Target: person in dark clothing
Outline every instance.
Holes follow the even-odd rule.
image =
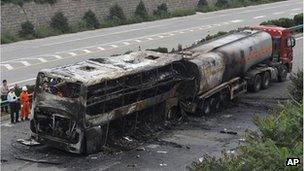
[[[11,123],[18,122],[19,122],[19,106],[18,99],[14,91],[14,89],[11,89],[7,96],[7,99],[9,103],[10,109],[10,111]]]
[[[9,90],[7,83],[7,81],[5,80],[3,80],[3,85],[1,87],[1,101],[6,101],[7,99],[7,97]],[[8,112],[8,106],[1,106],[1,112],[4,112],[4,109],[7,114]]]

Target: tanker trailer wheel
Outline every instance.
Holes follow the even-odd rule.
[[[270,73],[266,71],[263,75],[262,78],[262,87],[261,85],[262,89],[267,89],[269,87],[270,81]]]
[[[279,82],[283,82],[286,81],[287,77],[287,75],[288,71],[286,70],[288,70],[286,66],[284,65],[280,65],[282,66],[278,67],[278,80]]]
[[[254,92],[258,92],[260,90],[262,81],[261,77],[258,73],[254,78],[253,84],[252,87],[253,85],[252,90]]]

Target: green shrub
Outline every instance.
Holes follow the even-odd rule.
[[[295,15],[293,19],[295,24],[295,25],[299,25],[303,24],[303,13]]]
[[[166,3],[161,3],[163,4],[158,5],[157,10],[156,10],[152,13],[155,15],[162,16],[166,16],[170,13],[168,13],[168,8]]]
[[[35,32],[35,30],[34,26],[30,21],[26,21],[26,22],[21,23],[21,28],[20,35],[24,37],[29,36],[33,36]]]
[[[290,78],[290,79],[292,83],[289,87],[288,90],[289,90],[289,94],[291,95],[293,99],[300,103],[304,102],[303,101],[303,71],[299,71],[295,73],[291,73]]]
[[[58,1],[56,0],[33,0],[37,3],[41,3],[41,4],[45,3],[54,4]]]
[[[55,29],[61,31],[62,33],[66,33],[69,32],[69,27],[68,20],[64,15],[62,12],[58,12],[51,18],[51,22],[50,26]]]
[[[170,14],[170,17],[179,17],[183,16],[194,15],[196,13],[195,9],[179,9],[174,11],[173,10]]]
[[[10,31],[9,30],[5,30],[1,32],[1,44],[3,44],[15,42],[19,40],[17,36],[18,35],[16,35]]]
[[[109,19],[115,21],[122,22],[126,21],[126,17],[124,13],[122,8],[117,4],[116,4],[110,8],[110,10]]]
[[[164,53],[168,53],[168,49],[165,47],[159,47],[156,49],[148,49],[146,50],[157,52]]]
[[[57,32],[52,29],[43,27],[37,27],[35,30],[34,36],[37,38],[43,38],[51,36],[54,36],[59,34],[61,34]]]
[[[281,18],[277,20],[269,20],[261,23],[261,25],[274,25],[287,28],[294,26],[295,24],[293,20],[288,18]]]
[[[136,6],[135,16],[137,16],[143,19],[147,19],[148,18],[148,14],[147,10],[143,1],[141,0],[137,7]]]
[[[96,28],[94,29],[100,28],[100,24],[95,14],[95,13],[90,10],[88,11],[84,14],[83,20],[86,22],[86,27],[89,28]]]

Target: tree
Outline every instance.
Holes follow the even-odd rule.
[[[35,33],[35,29],[33,24],[29,21],[28,21],[21,23],[21,29],[20,33],[22,36],[33,35]]]
[[[90,10],[88,11],[84,14],[83,20],[86,22],[86,27],[89,28],[94,28],[96,29],[100,27],[100,24],[95,14],[95,13]]]
[[[299,14],[298,14],[294,16],[294,19],[295,25],[299,25],[303,24],[303,13]]]
[[[148,18],[148,14],[147,10],[143,1],[141,0],[137,7],[136,6],[135,16],[137,16],[143,19],[147,19]]]
[[[124,13],[122,8],[117,4],[116,4],[110,8],[110,12],[109,17],[110,20],[117,20],[117,19],[121,21],[125,21],[126,19],[126,17]]]
[[[207,6],[208,4],[207,0],[199,0],[197,6],[198,7]]]
[[[166,3],[163,3],[159,5],[158,6],[156,11],[154,11],[154,15],[156,15],[163,16],[168,14],[168,8]]]
[[[216,5],[216,6],[223,7],[227,7],[228,5],[228,0],[217,0]]]
[[[50,25],[51,27],[64,33],[68,32],[69,31],[69,27],[68,20],[64,15],[62,12],[57,12],[51,19],[51,23]]]

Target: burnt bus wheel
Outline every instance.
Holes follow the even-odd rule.
[[[262,80],[262,87],[261,85],[262,89],[267,89],[269,87],[270,81],[270,73],[266,71],[263,75]]]
[[[211,107],[210,100],[208,99],[206,99],[203,104],[202,111],[203,114],[205,115],[209,115],[211,112]]]
[[[278,80],[279,82],[283,82],[286,81],[287,77],[288,70],[286,66],[284,65],[280,65],[282,66],[278,67]]]
[[[252,88],[253,92],[258,92],[260,90],[261,86],[261,84],[262,80],[260,75],[258,74],[254,77],[253,86],[253,90]]]

